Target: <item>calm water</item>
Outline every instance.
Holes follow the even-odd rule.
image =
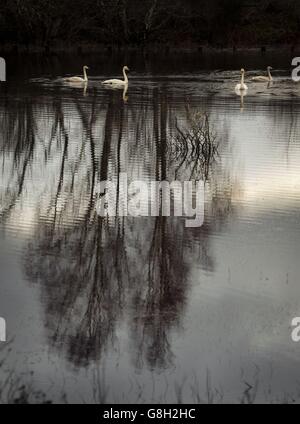
[[[0,356],[6,358],[0,369],[2,385],[10,373],[11,385],[18,379],[54,401],[91,402],[222,402],[299,400],[300,346],[291,341],[291,319],[300,315],[300,215],[300,87],[290,80],[290,55],[233,55],[140,57],[133,54],[126,57],[55,57],[47,60],[39,57],[8,58],[8,83],[0,86],[0,314],[7,322],[10,345],[3,348]],[[205,178],[205,222],[201,228],[188,229],[181,218],[137,218],[101,219],[96,212],[96,186],[101,181],[117,177],[125,171],[129,179],[146,181]],[[216,137],[217,151],[209,158],[194,154],[190,145],[183,152],[178,143],[178,130],[187,133],[191,128],[191,116],[198,112],[207,112],[211,134]],[[267,65],[273,65],[275,81],[272,86],[253,85],[243,100],[234,93],[241,65],[249,69],[248,77],[264,70]],[[116,74],[125,62],[131,68],[129,93],[105,89],[98,82]],[[78,73],[85,62],[90,65],[91,80],[87,89],[62,84],[58,77]]]

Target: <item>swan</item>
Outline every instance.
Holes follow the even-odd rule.
[[[268,75],[269,76],[260,76],[254,77],[253,76],[252,81],[257,82],[272,82],[273,80],[273,78],[271,74],[271,70],[274,69],[270,66],[269,65],[267,69]]]
[[[88,81],[87,70],[89,70],[89,68],[88,66],[84,66],[83,68],[83,72],[84,78],[76,76],[74,77],[70,77],[64,78],[64,81],[72,83],[87,83]]]
[[[128,80],[127,73],[125,73],[129,71],[129,68],[126,66],[124,66],[123,69],[124,80],[117,79],[113,79],[107,80],[103,82],[102,83],[102,84],[112,86],[120,86],[124,87],[124,86],[128,85]]]
[[[238,91],[244,91],[248,90],[248,88],[244,81],[245,77],[245,70],[243,69],[241,69],[241,83],[236,85],[236,86],[235,90]]]

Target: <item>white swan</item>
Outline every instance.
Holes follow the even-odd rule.
[[[245,77],[245,70],[243,69],[241,69],[241,83],[236,85],[235,90],[238,91],[244,91],[248,90],[248,88],[244,81]]]
[[[87,83],[88,81],[87,70],[89,70],[89,68],[88,66],[84,66],[83,69],[83,74],[84,78],[76,76],[74,77],[70,77],[64,78],[64,81],[72,83]]]
[[[257,82],[272,82],[273,80],[273,78],[271,74],[271,70],[274,69],[270,66],[269,65],[267,69],[268,75],[269,76],[260,76],[254,77],[253,76],[252,81]]]
[[[128,80],[127,73],[125,73],[129,71],[129,68],[126,66],[124,66],[123,69],[124,80],[117,79],[113,79],[107,80],[103,82],[102,83],[102,84],[116,87],[120,86],[122,87],[128,85]]]

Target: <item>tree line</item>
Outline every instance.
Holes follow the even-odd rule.
[[[257,44],[296,44],[300,30],[300,0],[84,0],[13,0],[1,0],[0,21],[0,44],[33,45],[48,48],[63,44],[71,46],[75,43],[100,44],[117,47],[126,46],[134,46],[141,47],[153,44],[161,44],[184,47],[195,44],[214,46],[249,46]]]

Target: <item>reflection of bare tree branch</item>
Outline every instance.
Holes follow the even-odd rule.
[[[185,265],[183,251],[171,235],[174,231],[179,231],[179,228],[170,228],[165,217],[158,217],[155,221],[152,239],[147,260],[148,266],[147,285],[140,288],[134,299],[136,312],[136,318],[134,327],[137,341],[139,345],[139,357],[145,354],[149,365],[153,368],[158,367],[163,368],[172,361],[171,346],[168,335],[171,329],[178,321],[182,314],[182,309],[185,302],[186,282],[187,269]],[[156,105],[156,110],[160,112],[160,120],[156,114],[154,133],[157,145],[156,172],[163,180],[167,180],[167,116],[166,99],[162,96],[160,105]]]
[[[189,121],[189,128],[182,130],[176,121],[176,127],[177,133],[173,140],[171,147],[174,162],[179,163],[175,171],[176,179],[183,167],[186,169],[191,169],[190,174],[190,179],[201,177],[204,181],[208,181],[209,173],[211,169],[211,164],[214,160],[217,153],[217,149],[216,136],[211,132],[208,114],[199,113],[193,114],[189,113],[188,119]]]
[[[15,206],[22,193],[27,170],[33,155],[35,144],[35,133],[36,129],[34,123],[34,115],[31,104],[27,101],[26,101],[23,109],[18,109],[14,112],[12,121],[9,119],[9,115],[7,115],[8,122],[9,122],[7,134],[10,140],[10,135],[16,135],[16,145],[14,151],[14,157],[10,180],[8,183],[8,187],[16,185],[12,191],[8,188],[7,193],[10,196],[6,196],[9,200],[5,202],[7,204],[2,208],[1,215],[2,219],[7,219],[10,213]],[[15,175],[17,171],[17,182],[14,183],[16,177]]]

